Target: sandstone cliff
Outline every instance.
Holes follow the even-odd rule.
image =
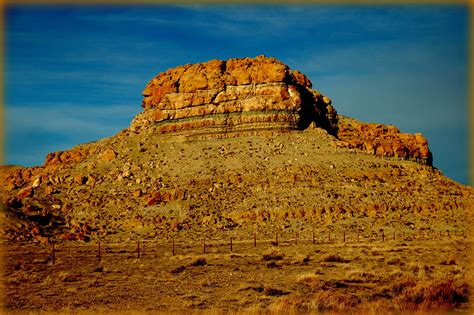
[[[255,58],[220,60],[213,60],[203,63],[180,66],[159,74],[148,83],[143,92],[144,98],[142,104],[144,112],[136,116],[131,125],[131,130],[137,131],[141,128],[151,128],[153,133],[172,133],[174,137],[184,135],[188,138],[209,138],[237,136],[253,131],[271,130],[275,132],[286,130],[304,130],[311,124],[327,131],[341,140],[340,146],[359,149],[368,154],[412,160],[423,164],[432,165],[432,158],[426,139],[420,135],[402,134],[396,127],[379,124],[367,124],[351,119],[343,117],[343,121],[339,122],[339,117],[329,98],[312,89],[312,83],[304,74],[287,66],[274,58],[259,56]]]
[[[398,128],[381,124],[365,123],[343,116],[339,116],[339,127],[337,135],[341,141],[339,145],[343,147],[359,149],[368,154],[386,157],[392,157],[409,160],[432,166],[432,155],[429,149],[427,140],[420,134],[411,134],[401,133]]]
[[[303,74],[297,71],[290,70],[288,66],[273,58],[259,56],[255,58],[231,59],[225,61],[217,60],[174,68],[158,75],[149,82],[143,92],[144,99],[141,106],[146,110],[134,119],[131,128],[135,130],[153,123],[158,133],[166,133],[187,131],[187,134],[206,133],[210,136],[215,134],[260,130],[303,129],[313,122],[333,135],[337,132],[337,118],[328,98],[311,89],[311,81]],[[204,131],[202,128],[213,129]]]

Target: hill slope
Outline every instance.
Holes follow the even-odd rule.
[[[78,146],[68,151],[50,153],[42,167],[14,169],[5,167],[0,173],[5,184],[1,200],[6,210],[3,231],[5,239],[47,242],[49,238],[84,239],[103,237],[111,239],[160,237],[179,232],[192,238],[204,233],[242,227],[265,226],[269,234],[273,228],[299,229],[306,225],[320,224],[354,230],[365,228],[421,229],[442,230],[467,228],[466,212],[472,200],[472,189],[448,179],[431,166],[432,157],[426,140],[420,135],[402,134],[396,127],[363,123],[337,114],[329,98],[314,90],[310,79],[273,58],[260,56],[256,58],[234,59],[183,66],[166,71],[150,81],[144,91],[143,112],[138,114],[129,127],[109,138]]]

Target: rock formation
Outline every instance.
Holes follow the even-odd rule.
[[[360,122],[356,120],[341,116],[340,115],[339,126],[337,137],[341,140],[340,146],[343,147],[359,149],[369,154],[386,157],[392,157],[410,160],[427,165],[432,166],[432,155],[429,149],[427,140],[420,134],[411,134],[401,133],[397,127],[380,124],[373,124]]]
[[[186,134],[206,133],[210,136],[217,134],[260,130],[285,129],[304,129],[312,122],[332,134],[336,133],[337,118],[328,98],[311,89],[312,83],[302,72],[290,70],[288,66],[273,58],[259,56],[255,58],[231,59],[226,61],[214,60],[202,63],[177,67],[160,74],[149,82],[143,92],[144,99],[141,106],[146,110],[134,119],[131,126],[134,131],[152,123],[158,133],[182,132],[186,130]]]
[[[199,136],[205,138],[226,137],[251,131],[305,129],[311,124],[327,131],[342,140],[339,146],[360,149],[369,154],[413,160],[423,164],[431,165],[432,159],[426,139],[420,135],[402,134],[396,127],[377,124],[367,124],[346,118],[341,122],[329,98],[312,89],[312,83],[305,75],[296,70],[290,70],[288,66],[273,58],[259,56],[255,58],[220,60],[213,60],[203,63],[180,66],[159,74],[148,83],[143,92],[144,98],[142,104],[144,112],[136,116],[131,125],[132,130],[137,131],[141,128],[151,128],[154,133],[172,133],[173,137],[184,135],[188,138]]]
[[[17,240],[32,239],[42,242],[53,236],[65,239],[78,239],[140,229],[149,237],[167,233],[171,229],[199,229],[205,221],[206,229],[227,228],[254,220],[278,222],[296,218],[331,221],[343,215],[351,217],[358,213],[385,220],[386,213],[409,216],[415,211],[424,215],[436,210],[438,220],[458,220],[472,195],[470,189],[448,179],[431,166],[431,156],[426,139],[419,135],[402,134],[395,126],[363,123],[337,114],[329,98],[312,89],[312,83],[306,76],[275,59],[261,56],[256,58],[217,60],[174,68],[160,74],[149,82],[144,90],[143,111],[136,116],[129,127],[111,137],[47,155],[44,165],[39,167],[0,167],[0,179],[3,183],[1,202],[7,213],[8,228],[3,229],[4,237]]]

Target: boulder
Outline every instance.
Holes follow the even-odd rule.
[[[101,159],[104,161],[108,162],[114,160],[117,156],[117,154],[114,150],[110,149],[106,149],[101,155]]]

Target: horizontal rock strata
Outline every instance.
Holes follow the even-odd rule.
[[[392,157],[410,160],[423,164],[432,166],[432,155],[429,149],[427,140],[420,134],[411,134],[401,133],[398,128],[381,124],[365,123],[345,117],[339,116],[338,136],[341,141],[341,146],[348,148],[354,148],[362,150],[369,154],[386,157]]]
[[[135,131],[150,125],[157,126],[156,131],[161,133],[178,132],[199,128],[212,128],[208,130],[209,134],[238,132],[256,130],[287,129],[304,129],[312,122],[334,134],[337,123],[337,116],[328,98],[311,89],[311,81],[303,74],[297,71],[290,70],[288,66],[273,58],[260,56],[255,58],[231,59],[225,61],[217,60],[174,68],[160,74],[148,83],[143,93],[144,97],[142,104],[144,112],[136,116],[130,128]]]

